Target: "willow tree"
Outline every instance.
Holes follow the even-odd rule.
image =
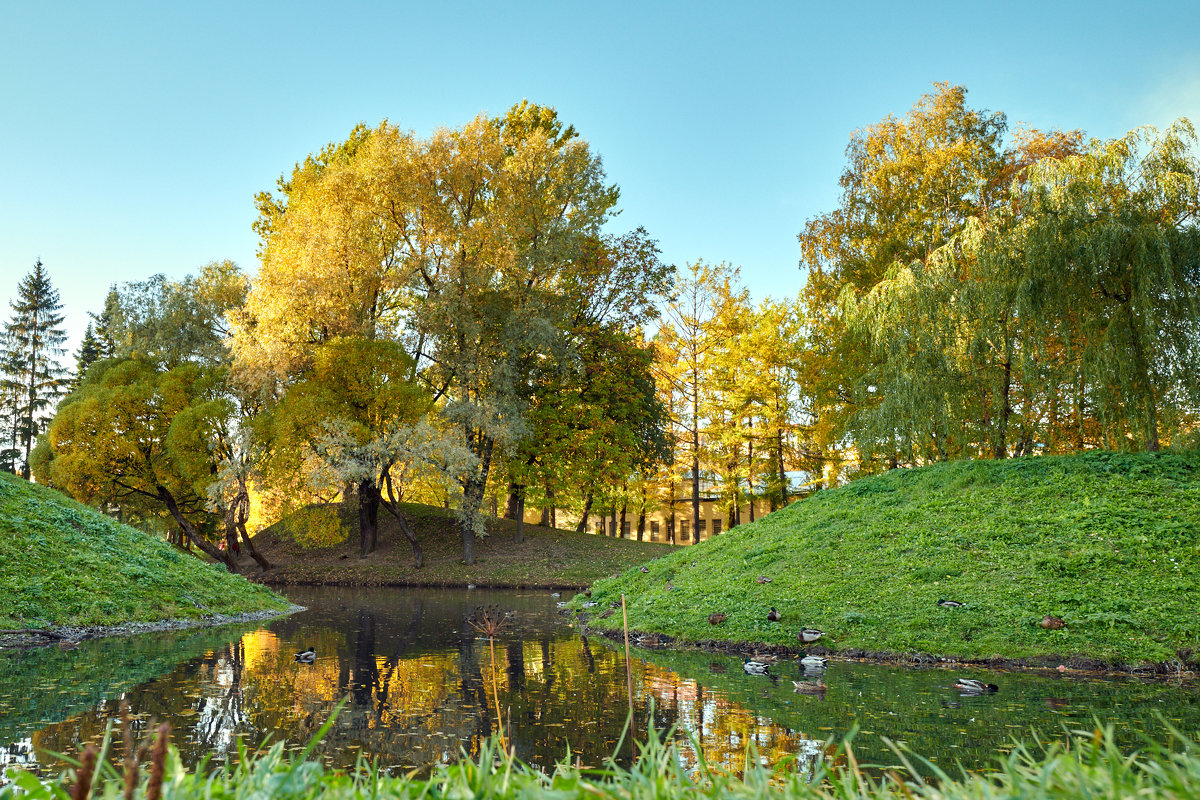
[[[483,532],[479,510],[496,448],[520,441],[525,432],[527,366],[562,350],[570,305],[562,294],[617,201],[617,188],[606,184],[600,160],[571,127],[563,127],[552,110],[523,102],[498,119],[480,116],[461,128],[440,130],[423,140],[385,123],[372,130],[358,130],[344,146],[330,146],[282,183],[284,197],[261,199],[262,269],[239,325],[238,356],[242,376],[269,396],[278,396],[309,367],[312,346],[341,335],[400,342],[412,358],[414,379],[424,383],[444,427],[454,429],[474,460],[459,471],[461,533],[465,561],[474,563],[474,538]]]
[[[812,380],[812,390],[827,421],[846,426],[862,406],[876,403],[866,377],[877,361],[867,338],[849,327],[842,302],[845,294],[862,295],[884,280],[892,266],[926,260],[962,229],[967,220],[985,212],[994,202],[1006,172],[1000,141],[1007,126],[1005,115],[968,108],[965,88],[942,83],[921,98],[904,118],[890,116],[853,134],[846,151],[847,164],[839,181],[843,193],[837,210],[810,219],[799,236],[802,252],[801,267],[809,272],[802,294],[809,331],[804,371]],[[899,454],[896,442],[887,458],[894,465]]]
[[[1023,192],[1028,223],[1021,233],[1029,271],[1040,278],[1045,294],[1043,319],[1059,327],[1070,356],[1077,359],[1113,445],[1131,438],[1149,451],[1159,450],[1164,415],[1176,418],[1200,406],[1200,192],[1200,161],[1195,153],[1196,135],[1189,121],[1180,119],[1162,133],[1146,126],[1111,142],[1094,141],[1085,155],[1037,163]]]

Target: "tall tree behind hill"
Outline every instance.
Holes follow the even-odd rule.
[[[30,474],[30,455],[36,438],[42,430],[52,406],[65,387],[65,371],[58,360],[64,353],[65,332],[60,326],[64,319],[58,291],[54,289],[42,262],[38,259],[33,270],[18,284],[17,299],[11,302],[13,314],[5,329],[7,346],[5,386],[15,394],[15,405],[12,424],[21,452],[20,474],[28,480]]]
[[[662,381],[663,389],[675,396],[674,402],[664,402],[664,407],[675,411],[672,417],[675,442],[675,464],[688,463],[691,498],[691,534],[694,542],[699,542],[700,505],[705,418],[702,414],[705,397],[711,388],[710,376],[712,352],[717,344],[712,329],[720,285],[732,274],[728,264],[709,265],[699,261],[688,266],[676,285],[676,292],[663,311],[663,323],[656,337],[656,349],[660,362],[656,380]]]
[[[76,363],[74,374],[70,384],[71,391],[77,388],[81,382],[86,371],[90,366],[101,358],[101,340],[96,336],[93,322],[88,322],[80,346],[75,355]]]
[[[809,220],[799,238],[802,249],[801,267],[809,271],[803,295],[811,331],[804,372],[813,380],[812,389],[823,419],[844,430],[861,406],[875,404],[868,376],[878,360],[867,337],[849,328],[840,301],[844,295],[859,296],[883,280],[892,264],[926,260],[971,218],[985,212],[994,201],[1005,174],[1001,138],[1007,126],[1005,115],[968,108],[965,88],[941,83],[929,94],[923,95],[904,118],[889,117],[854,133],[846,151],[847,165],[840,179],[843,194],[838,209]],[[899,440],[880,447],[888,464],[895,465],[899,456]]]

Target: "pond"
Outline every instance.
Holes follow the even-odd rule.
[[[47,773],[63,768],[52,753],[75,754],[86,742],[97,742],[126,698],[139,734],[165,719],[186,763],[236,758],[239,737],[251,748],[280,740],[302,749],[343,697],[347,704],[314,753],[331,766],[351,767],[361,755],[391,769],[424,768],[476,750],[503,723],[521,759],[548,768],[568,755],[593,766],[615,752],[628,709],[624,655],[607,638],[583,638],[547,592],[388,589],[294,588],[286,593],[309,610],[268,623],[84,642],[75,650],[48,649],[0,651],[0,765],[16,763]],[[792,681],[802,677],[794,660],[773,665],[768,676],[746,675],[738,657],[693,651],[635,650],[632,659],[636,733],[674,728],[685,758],[740,768],[750,742],[765,763],[795,754],[809,767],[832,752],[829,745],[857,727],[854,751],[860,762],[888,765],[898,762],[883,737],[900,742],[946,769],[980,769],[1035,729],[1044,740],[1110,723],[1128,745],[1137,745],[1141,730],[1160,735],[1166,723],[1191,732],[1200,729],[1200,689],[1177,681],[911,668],[834,661],[824,673],[827,690],[821,695],[798,694]],[[464,620],[475,606],[487,604],[513,613],[495,641],[495,688],[501,711],[496,717],[490,644]],[[963,697],[951,686],[959,674],[1000,685],[998,694]],[[294,654],[312,646],[315,663],[297,663]],[[617,759],[628,762],[628,746]]]

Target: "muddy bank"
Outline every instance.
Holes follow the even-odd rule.
[[[68,648],[83,640],[113,636],[126,636],[201,627],[211,627],[270,619],[304,610],[303,606],[292,605],[282,610],[266,610],[229,615],[211,614],[196,618],[171,619],[158,621],[131,622],[110,626],[53,626],[43,629],[27,629],[20,631],[6,631],[0,634],[0,649],[11,647],[31,647],[51,645]]]

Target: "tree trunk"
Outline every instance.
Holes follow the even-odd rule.
[[[995,428],[993,447],[993,458],[998,460],[1003,459],[1007,456],[1007,432],[1008,420],[1011,413],[1010,396],[1012,380],[1012,365],[1010,359],[1003,364],[1003,379],[1001,388],[997,422]]]
[[[517,504],[517,517],[514,538],[516,543],[523,543],[523,531],[525,511],[525,487],[522,485]]]
[[[582,514],[581,519],[576,528],[576,533],[582,533],[586,532],[587,524],[590,512],[594,499],[594,493],[592,489],[589,489],[585,497],[585,502]]]
[[[415,568],[420,569],[423,567],[423,553],[417,537],[415,533],[408,524],[405,518],[398,509],[391,503],[384,502],[382,504],[385,509],[389,511],[396,520],[401,531],[410,544],[413,551],[414,563]]]
[[[505,518],[516,521],[517,517],[518,498],[520,493],[523,488],[520,484],[510,482],[508,488],[508,492],[505,515]]]
[[[699,533],[700,509],[700,484],[698,450],[698,432],[694,431],[695,435],[693,441],[694,445],[692,467],[692,534],[693,544],[698,544],[700,540]]]
[[[643,541],[644,537],[646,517],[646,489],[643,483],[641,491],[641,500],[638,519],[637,536],[637,541]]]
[[[172,494],[164,486],[157,486],[158,497],[163,501],[171,515],[188,541],[194,544],[213,560],[224,563],[229,572],[237,572],[237,567],[231,552],[221,550],[204,539],[192,524],[183,514]]]
[[[747,461],[748,465],[747,480],[748,514],[750,524],[755,521],[755,496],[754,487],[753,418],[748,416],[747,423],[750,434],[748,438],[748,448]]]
[[[246,525],[249,519],[250,501],[247,484],[244,475],[238,477],[238,491],[233,505],[235,510],[234,521],[239,534],[253,560],[257,563],[262,571],[267,571],[271,569],[271,565],[267,559],[259,553],[247,532]]]
[[[777,449],[776,454],[780,491],[781,507],[786,507],[788,503],[788,482],[784,465],[783,448],[783,431],[781,426],[776,435],[777,441]]]
[[[378,536],[378,510],[381,498],[379,490],[372,479],[363,479],[358,485],[357,490],[359,502],[360,546],[360,558],[364,558],[376,549]]]
[[[611,520],[610,529],[608,533],[610,537],[619,537],[619,530],[617,527],[617,509],[616,511],[615,500],[611,510]]]
[[[475,561],[474,545],[476,536],[473,524],[478,512],[486,486],[494,447],[494,440],[481,434],[477,435],[469,428],[466,432],[474,453],[480,460],[479,471],[462,481],[463,491],[462,519],[460,523],[464,562],[468,565],[473,565]]]

